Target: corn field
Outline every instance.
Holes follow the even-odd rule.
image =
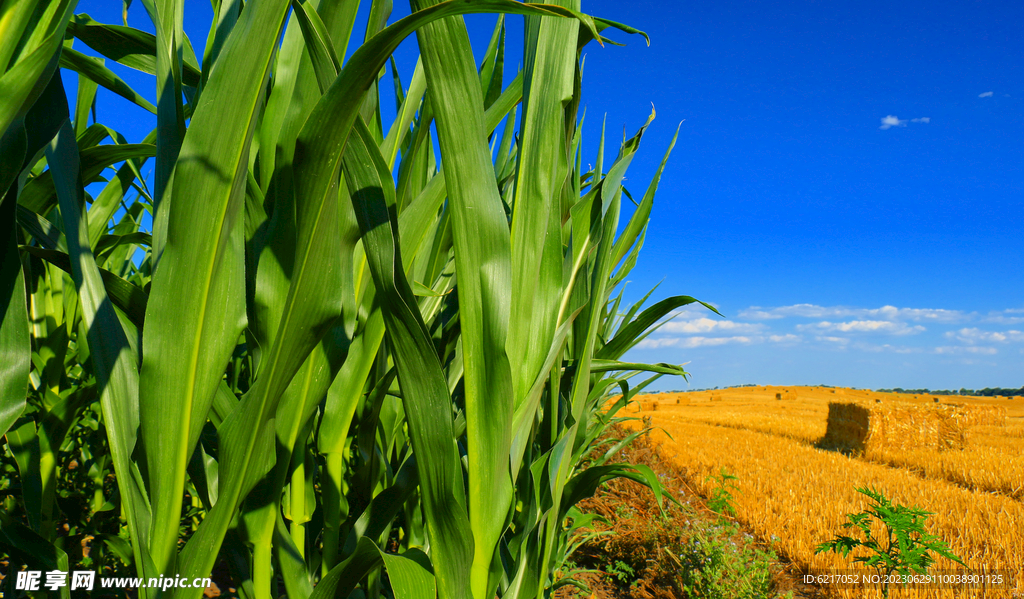
[[[217,0],[201,57],[183,31],[184,0],[141,0],[156,34],[76,13],[74,0],[0,2],[0,179],[3,264],[0,279],[0,432],[5,433],[0,543],[10,569],[91,569],[143,577],[208,577],[215,568],[227,568],[239,597],[543,598],[571,580],[558,575],[571,549],[570,534],[587,519],[574,506],[608,479],[626,476],[662,491],[652,471],[592,455],[596,441],[631,397],[660,375],[685,375],[678,365],[625,363],[621,357],[673,309],[697,301],[687,295],[624,306],[621,289],[640,251],[665,157],[632,210],[623,211],[623,179],[650,119],[607,160],[603,136],[587,162],[580,132],[581,50],[611,29],[642,36],[637,29],[582,13],[579,0],[530,5],[509,0],[411,0],[412,15],[389,24],[391,0],[372,0],[362,40],[357,27],[359,0]],[[89,122],[100,86],[149,111],[153,130],[142,140],[126,140],[117,122]],[[461,14],[484,12],[498,15],[487,52],[477,64]],[[118,78],[114,63],[152,75],[156,104]],[[399,77],[392,52],[413,35],[421,53],[411,76]],[[525,19],[524,56],[505,57],[506,17]],[[200,597],[202,588],[138,589],[138,597]],[[382,116],[380,86],[394,86],[397,116],[389,123]],[[69,101],[63,82],[77,77],[77,96]],[[611,390],[623,396],[606,412]]]

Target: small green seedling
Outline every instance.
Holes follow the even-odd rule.
[[[620,584],[625,585],[633,586],[637,583],[636,576],[636,571],[628,564],[621,560],[614,560],[616,561],[607,568],[609,575],[613,576]]]
[[[951,552],[947,544],[938,537],[925,532],[924,524],[928,516],[933,514],[915,506],[894,505],[881,491],[868,488],[856,488],[858,492],[868,497],[872,502],[865,511],[855,514],[847,514],[848,523],[843,524],[843,528],[860,530],[864,539],[842,535],[817,547],[815,553],[833,552],[846,557],[856,548],[861,547],[867,550],[869,554],[855,556],[852,561],[862,563],[872,568],[885,580],[891,574],[925,574],[935,561],[934,554],[951,560],[963,566],[964,562]],[[877,539],[872,532],[872,524],[877,520],[884,524],[885,536]],[[888,597],[889,587],[887,583],[883,585],[883,596]]]
[[[733,491],[738,491],[738,487],[733,481],[738,480],[738,477],[730,473],[723,467],[718,475],[709,476],[708,480],[715,481],[718,486],[713,490],[707,506],[713,511],[721,515],[727,514],[731,515],[735,515],[735,509],[733,505]]]

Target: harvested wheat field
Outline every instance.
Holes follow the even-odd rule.
[[[851,568],[850,563],[831,553],[814,554],[815,546],[844,533],[845,514],[863,511],[867,502],[854,488],[872,486],[897,503],[918,506],[934,513],[927,521],[927,530],[941,538],[972,569],[1005,569],[1011,573],[1016,590],[958,593],[946,588],[893,593],[889,596],[937,597],[1024,597],[1024,399],[896,394],[839,388],[762,386],[647,396],[631,404],[629,411],[655,427],[652,434],[698,492],[709,496],[714,488],[708,477],[724,469],[737,476],[736,518],[761,539],[771,542],[776,551],[805,568]],[[864,597],[864,590],[823,588],[830,597]],[[958,565],[940,557],[935,569],[953,569]]]

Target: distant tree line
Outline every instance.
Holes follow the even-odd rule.
[[[900,388],[886,389],[878,389],[877,392],[883,392],[907,394],[953,395],[964,396],[1024,396],[1024,385],[1020,389],[1006,388],[986,388],[977,390],[962,388],[958,390],[942,390],[916,389],[904,389]]]
[[[1024,386],[1018,389],[1010,388],[986,388],[978,390],[962,388],[958,390],[931,390],[926,388],[920,389],[905,389],[901,388],[881,389],[876,389],[875,392],[886,393],[911,394],[949,396],[968,396],[983,397],[1004,396],[1008,397],[1019,396],[1024,396]],[[717,386],[705,388],[680,390],[656,391],[643,391],[639,394],[679,393],[693,391],[708,391],[721,389]],[[758,384],[732,385],[724,388],[753,387],[761,386]],[[821,384],[816,386],[824,388],[835,388],[834,386]]]

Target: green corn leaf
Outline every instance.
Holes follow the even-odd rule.
[[[282,577],[288,597],[303,599],[310,597],[313,591],[313,587],[307,574],[304,558],[293,542],[282,514],[276,513],[276,525],[274,533],[274,542]]]
[[[29,325],[23,268],[17,249],[16,225],[14,215],[16,204],[15,189],[11,189],[0,205],[0,222],[5,223],[0,230],[0,240],[4,252],[0,268],[0,306],[3,310],[0,320],[0,432],[5,434],[25,410],[32,350],[29,334]]]
[[[141,329],[144,323],[148,296],[143,290],[106,269],[98,269],[103,286],[111,302],[123,312],[135,326]],[[21,246],[21,250],[42,259],[68,273],[73,274],[71,258],[67,253],[59,251],[28,246]]]
[[[619,263],[633,245],[647,224],[660,178],[665,166],[678,137],[679,126],[676,131],[655,174],[650,183],[643,199],[631,218],[625,229],[620,235],[614,246],[612,261],[613,268]]]
[[[440,594],[447,597],[468,597],[465,581],[471,561],[473,539],[465,509],[465,494],[451,420],[451,402],[446,381],[428,333],[418,311],[412,291],[405,277],[398,248],[395,192],[390,172],[380,155],[371,133],[357,120],[354,135],[349,139],[350,149],[343,163],[347,179],[353,191],[352,196],[374,285],[381,297],[382,310],[404,396],[403,400],[417,462],[423,502]]]
[[[6,71],[11,65],[12,58],[21,45],[22,39],[38,23],[32,21],[40,16],[34,12],[35,5],[32,0],[18,0],[6,3],[0,9],[0,72]]]
[[[608,360],[592,359],[590,366],[590,372],[594,373],[603,372],[628,371],[642,371],[681,376],[687,374],[681,366],[661,363],[655,364],[621,362],[612,360]]]
[[[242,6],[241,0],[226,0],[214,3],[214,19],[208,35],[202,64],[207,68],[201,83],[205,84],[208,80],[209,72],[217,60],[224,45],[236,23]],[[186,54],[182,76],[182,80],[185,85],[190,85],[187,80],[188,60],[190,56]]]
[[[73,35],[99,54],[124,66],[152,75],[156,75],[156,37],[152,34],[126,26],[110,25],[97,22],[86,14],[77,14],[67,27]],[[201,76],[200,66],[186,55],[183,63],[182,76],[182,84],[192,87],[198,87]]]
[[[689,296],[675,296],[661,301],[644,310],[637,318],[624,325],[611,340],[606,343],[597,353],[598,358],[616,360],[638,341],[639,337],[643,334],[659,320],[674,310],[692,303],[699,303],[717,314],[721,315],[714,307]]]
[[[310,56],[320,89],[322,93],[328,88],[341,68],[341,63],[336,53],[327,28],[309,1],[292,0],[293,13],[298,22]]]
[[[511,229],[512,263],[512,288],[518,290],[512,297],[508,350],[518,406],[540,372],[547,347],[555,329],[562,292],[563,260],[559,203],[562,186],[567,183],[570,160],[563,105],[573,97],[573,78],[576,67],[576,50],[569,41],[576,38],[579,26],[575,20],[528,16],[526,27],[524,85],[524,96],[515,188],[515,207]],[[580,2],[564,1],[559,5],[578,10]]]
[[[660,509],[664,510],[663,501],[665,494],[657,475],[649,467],[642,465],[620,464],[607,465],[590,467],[570,479],[566,484],[560,509],[560,513],[564,516],[578,502],[593,495],[602,483],[617,478],[626,478],[640,483],[648,487],[653,491]]]
[[[68,16],[76,3],[70,0],[61,0],[48,4],[43,11],[36,11],[31,2],[23,6],[16,2],[7,2],[0,9],[0,59],[0,96],[0,136],[5,135],[12,124],[26,114],[46,88],[56,67]],[[31,17],[19,15],[19,11],[31,11]],[[16,47],[20,49],[20,56],[14,56]],[[14,60],[12,65],[7,60]]]
[[[175,168],[185,133],[185,119],[182,92],[182,57],[185,53],[184,48],[183,16],[184,0],[154,0],[146,5],[156,30],[155,49],[155,62],[157,113],[157,154],[155,162],[154,185],[156,205],[157,209],[167,193],[172,172]],[[156,238],[155,252],[158,257],[162,255],[169,212],[165,210],[156,212],[154,225]],[[260,64],[258,58],[254,57],[254,65]]]
[[[82,138],[88,127],[88,118],[90,111],[94,108],[98,85],[95,81],[86,76],[79,74],[78,81],[77,99],[75,107],[73,124],[74,124],[80,147],[84,147]],[[102,66],[103,59],[80,56],[83,61],[88,63],[88,67]],[[70,47],[65,47],[61,54],[61,63],[73,51]],[[102,138],[96,142],[101,142]]]
[[[157,148],[151,144],[119,144],[95,146],[81,151],[79,160],[81,177],[84,184],[95,181],[107,167],[122,161],[155,156]],[[47,171],[27,183],[18,201],[28,209],[39,214],[46,214],[55,205],[57,198],[52,179],[52,173]]]
[[[173,573],[178,535],[178,517],[186,467],[227,363],[245,323],[245,296],[242,206],[244,201],[249,145],[261,106],[261,91],[272,62],[275,44],[288,5],[285,0],[254,4],[242,14],[198,103],[180,150],[175,152],[173,106],[166,114],[158,102],[158,176],[161,159],[176,159],[171,201],[156,206],[154,250],[157,259],[147,311],[146,339],[141,378],[140,409],[154,510],[152,540],[153,559],[161,573]],[[165,23],[157,27],[159,52],[166,51],[160,30],[174,43],[174,15],[164,15]],[[224,479],[234,474],[222,461],[220,500],[214,510],[224,509]],[[173,65],[157,69],[173,79]],[[226,510],[234,511],[235,500],[229,497]],[[163,93],[175,86],[169,81]],[[168,1],[167,10],[176,10]]]
[[[436,596],[434,578],[430,572],[430,561],[423,552],[417,549],[412,549],[402,554],[390,554],[380,550],[374,542],[365,537],[360,540],[356,551],[346,560],[335,567],[314,589],[309,599],[326,599],[334,597],[348,597],[362,579],[368,574],[383,564],[387,569],[395,599],[431,599]]]
[[[505,28],[504,15],[499,15],[493,34],[479,69],[480,78],[484,101],[484,109],[488,108],[501,93],[503,81],[505,38]]]
[[[152,113],[156,114],[156,107],[136,92],[126,83],[103,64],[66,46],[61,53],[60,66],[74,71],[90,80],[94,83],[103,87]]]
[[[87,220],[82,208],[84,201],[78,160],[79,156],[70,122],[65,119],[63,127],[47,150],[47,158],[60,205],[71,261],[72,273],[81,303],[83,322],[88,332],[90,356],[101,388],[101,401],[108,440],[116,471],[119,475],[123,503],[132,537],[141,541],[133,545],[136,563],[141,575],[148,570],[149,556],[143,549],[149,524],[149,503],[145,491],[140,485],[132,459],[139,419],[138,408],[138,372],[135,352],[130,347],[123,328],[112,308],[89,245]]]
[[[29,568],[45,572],[56,570],[64,572],[70,572],[69,560],[66,552],[51,543],[32,530],[17,522],[13,522],[0,528],[0,543],[11,556],[25,563]],[[62,599],[70,599],[70,586],[61,586],[58,591],[58,596]],[[9,567],[9,571],[15,571],[15,562]]]

